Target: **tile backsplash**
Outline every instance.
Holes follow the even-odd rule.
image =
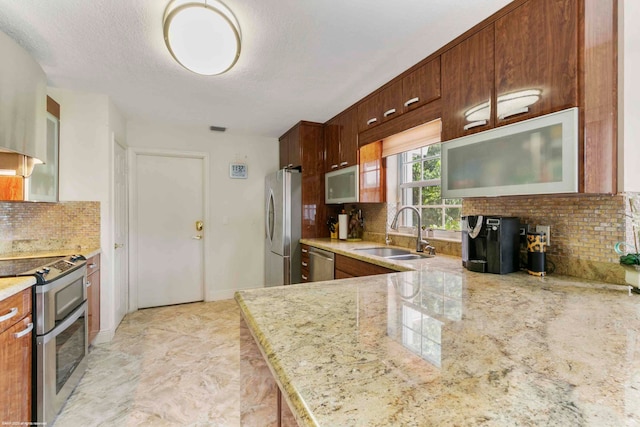
[[[547,258],[555,267],[555,274],[562,274],[614,283],[624,284],[624,270],[619,264],[619,257],[614,251],[614,244],[623,241],[631,242],[632,235],[630,221],[625,214],[629,200],[623,195],[568,195],[566,196],[525,196],[464,199],[463,204],[463,215],[487,214],[519,217],[522,223],[533,225],[549,225],[551,229],[551,245],[547,251]],[[365,217],[365,239],[384,243],[385,224],[388,220],[387,215],[387,204],[358,204]],[[460,256],[460,243],[429,238],[439,253]],[[415,238],[392,236],[394,243],[403,246],[415,245]]]
[[[100,202],[26,203],[16,202],[0,202],[0,256],[9,256],[26,253],[63,249],[76,250],[100,247]]]
[[[463,203],[463,215],[483,214],[519,217],[521,223],[532,225],[549,225],[551,229],[551,245],[547,249],[547,259],[555,266],[555,273],[609,282],[624,284],[624,270],[619,264],[619,257],[614,251],[614,247],[617,242],[626,241],[627,237],[626,198],[622,195],[577,195],[573,196],[530,196],[465,199]]]

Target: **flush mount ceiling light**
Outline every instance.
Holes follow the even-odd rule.
[[[241,43],[241,34],[238,22],[231,10],[218,0],[173,0],[168,5],[165,11],[163,22],[165,44],[176,61],[189,70],[202,75],[214,75],[221,74],[229,70],[237,61],[240,53]]]

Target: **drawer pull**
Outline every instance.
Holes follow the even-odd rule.
[[[523,107],[500,115],[497,117],[501,120],[517,115],[522,114],[529,112],[529,108],[527,107]]]
[[[22,331],[14,334],[14,337],[18,339],[23,337],[28,334],[33,330],[33,324],[32,322],[28,324],[26,328]]]
[[[1,316],[0,317],[0,322],[10,319],[18,314],[18,308],[14,308],[11,308],[8,314]]]
[[[377,118],[372,118],[367,121],[367,125],[370,125],[376,122],[377,122]]]
[[[388,110],[383,114],[385,118],[395,113],[396,113],[396,109],[394,108]]]
[[[308,265],[306,262],[302,262],[302,266],[305,267],[309,266]]]
[[[293,164],[289,164],[285,167],[288,168],[292,168],[293,166]]]
[[[308,250],[303,248],[302,251],[302,253],[308,253]]]
[[[85,285],[87,289],[88,288],[91,287],[92,283],[89,281],[87,281]]]
[[[468,130],[476,127],[483,126],[487,125],[488,121],[486,120],[482,120],[478,121],[472,122],[464,126],[464,130]]]
[[[337,169],[338,167],[338,165],[336,164],[332,165],[331,164],[331,169]]]
[[[340,166],[344,166],[348,165],[348,162],[344,161],[345,162],[341,162],[340,165]]]
[[[304,275],[302,275],[302,279],[304,280],[308,280],[308,277]]]
[[[92,268],[90,269],[96,268],[96,264],[94,263],[92,263],[88,265],[88,268]]]
[[[415,97],[415,98],[410,99],[404,103],[404,106],[407,107],[417,102],[419,102],[419,97]]]

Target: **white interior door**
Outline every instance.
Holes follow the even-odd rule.
[[[136,223],[137,279],[138,308],[152,307],[198,301],[203,300],[204,277],[203,268],[203,233],[196,230],[196,222],[204,219],[203,189],[204,177],[203,158],[175,157],[164,155],[137,154],[136,159]]]
[[[128,310],[129,287],[128,272],[128,247],[127,243],[128,239],[128,175],[126,149],[115,141],[114,146],[114,240],[114,292],[115,314],[115,327],[116,329]]]

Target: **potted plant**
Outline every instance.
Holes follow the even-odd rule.
[[[630,246],[628,243],[622,242],[616,244],[615,249],[620,256],[620,264],[625,267],[625,281],[632,287],[633,292],[640,293],[640,252],[639,248],[640,244],[640,194],[629,195],[629,212],[626,214],[631,220],[633,247],[634,252],[630,252],[624,249]]]

